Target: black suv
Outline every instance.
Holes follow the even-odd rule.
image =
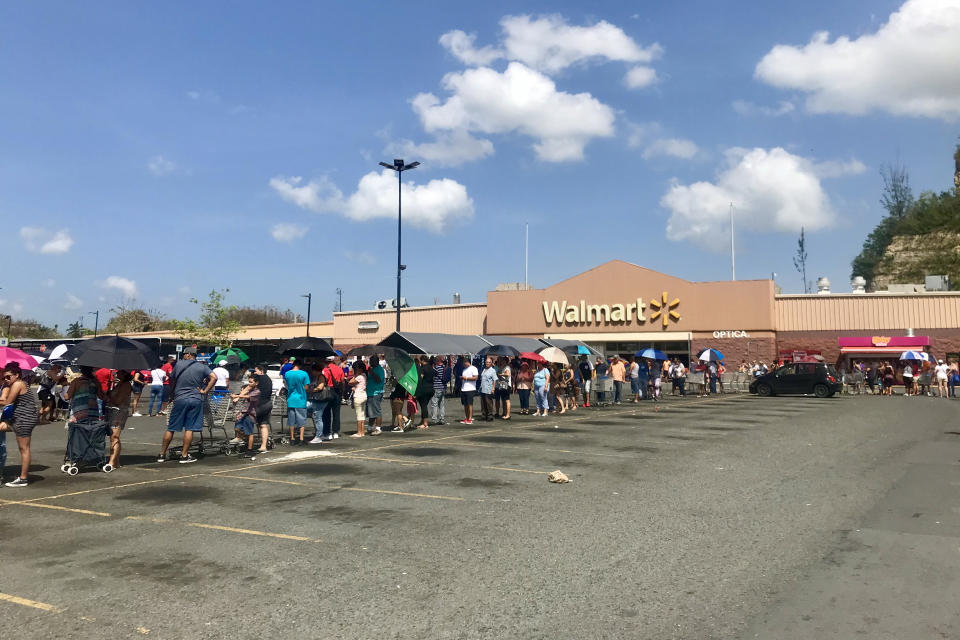
[[[788,394],[812,394],[820,398],[832,397],[835,393],[842,391],[842,383],[839,376],[833,367],[820,362],[801,362],[788,364],[773,371],[758,377],[750,384],[749,391],[760,396],[765,396]]]

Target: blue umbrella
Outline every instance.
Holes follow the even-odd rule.
[[[724,355],[720,352],[712,348],[704,350],[698,357],[698,361],[707,362],[711,361],[718,362],[724,360]]]
[[[661,361],[669,360],[669,358],[664,352],[651,348],[646,349],[635,353],[635,357],[650,359]]]
[[[583,345],[577,345],[576,350],[576,355],[591,355],[591,350]]]
[[[902,353],[899,359],[902,360],[927,360],[929,356],[925,353],[911,350],[909,350]]]

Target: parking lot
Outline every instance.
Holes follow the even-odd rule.
[[[865,598],[861,606],[878,610],[874,624],[858,609],[843,635],[816,634],[813,625],[866,588],[853,579],[831,605],[816,605],[817,584],[834,584],[855,572],[844,555],[872,548],[916,539],[939,568],[938,594],[960,576],[956,554],[959,440],[956,402],[921,398],[759,398],[729,395],[581,410],[561,416],[447,426],[307,447],[281,447],[254,460],[210,455],[193,465],[155,462],[163,424],[157,419],[131,418],[124,434],[123,467],[110,475],[91,471],[70,478],[59,472],[65,434],[62,425],[41,426],[35,433],[33,483],[26,489],[0,489],[0,632],[27,638],[78,637],[240,638],[255,637],[405,638],[743,637],[853,637],[854,632],[882,629],[898,612],[894,597]],[[941,594],[924,613],[948,631],[960,633],[953,609]],[[904,585],[923,567],[906,557],[889,569]],[[570,476],[571,484],[550,484],[546,475],[557,468]],[[950,540],[939,559],[930,540]],[[459,407],[451,400],[447,416],[459,416]]]

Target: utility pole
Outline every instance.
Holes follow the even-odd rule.
[[[379,162],[380,165],[397,173],[398,181],[398,228],[397,277],[396,312],[396,326],[395,331],[400,332],[400,316],[402,304],[401,291],[401,275],[406,266],[402,264],[401,259],[402,207],[402,189],[401,178],[404,171],[410,170],[416,168],[421,163],[417,162],[406,164],[403,159],[394,159],[392,165],[385,162]]]
[[[342,304],[342,294],[343,292],[341,288],[337,288],[336,293],[338,297],[338,311],[341,312],[343,311]]]
[[[732,201],[729,206],[730,228],[730,241],[731,263],[731,280],[736,281],[735,270],[735,255],[734,232],[734,206]]]
[[[525,225],[525,235],[524,270],[524,280],[525,290],[528,286],[528,266],[529,244],[529,225],[528,221]]]
[[[312,292],[307,294],[302,294],[301,297],[307,298],[308,302],[307,316],[306,323],[306,336],[309,337],[311,308],[312,296]]]
[[[99,310],[94,311],[96,312],[88,312],[89,315],[95,315],[94,337],[97,337],[98,327],[99,314]]]

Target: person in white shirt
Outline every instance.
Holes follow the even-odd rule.
[[[949,372],[949,368],[941,358],[935,368],[936,378],[938,386],[938,394],[940,398],[948,398],[948,391],[947,384]]]
[[[148,416],[152,416],[160,413],[162,405],[163,393],[164,388],[163,384],[167,374],[162,368],[158,367],[150,372],[151,379],[150,388],[150,400],[148,408]],[[154,405],[156,401],[156,414],[154,411]]]
[[[229,385],[229,371],[224,367],[228,364],[226,360],[220,360],[217,367],[213,369],[212,373],[216,376],[216,379],[214,389],[215,392],[224,392],[228,391]]]
[[[913,388],[914,377],[913,372],[913,367],[908,363],[904,368],[902,374],[903,381],[905,389],[903,394],[906,396],[914,395]]]
[[[464,410],[465,418],[460,424],[473,424],[473,400],[476,394],[479,371],[472,363],[465,368],[461,374],[461,400]]]

